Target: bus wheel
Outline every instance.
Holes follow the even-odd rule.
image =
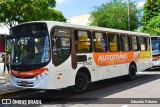
[[[129,72],[128,77],[129,80],[134,80],[136,78],[136,74],[137,70],[135,65],[131,64],[129,68]]]
[[[72,88],[73,91],[77,93],[79,93],[83,92],[88,88],[89,82],[88,76],[84,73],[83,72],[79,72],[76,77],[75,82],[75,84]]]

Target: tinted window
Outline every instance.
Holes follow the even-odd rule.
[[[121,51],[129,51],[129,37],[126,35],[121,35]]]
[[[119,35],[118,34],[110,33],[109,32],[108,37],[109,41],[108,39],[109,45],[109,51],[114,52],[119,51],[120,47],[118,46],[120,46],[119,39]]]
[[[90,32],[86,31],[76,31],[75,34],[76,38],[75,36],[76,42],[76,51],[79,53],[84,53],[91,52],[91,41]]]
[[[147,50],[146,43],[146,37],[144,37],[140,36],[139,38],[140,50],[142,51],[146,51]]]
[[[131,36],[132,49],[132,51],[138,51],[139,50],[138,47],[138,37],[136,36]]]
[[[105,33],[101,33],[95,32],[97,33],[94,32],[93,36],[94,34],[93,38],[94,46],[95,50],[94,48],[95,52],[104,52],[108,51],[107,46],[107,39]]]
[[[70,44],[71,38],[70,40],[71,36],[70,31],[69,29],[61,28],[57,28],[55,29],[54,30],[54,34],[52,36],[52,57],[53,63],[56,67],[57,66],[61,64],[65,61],[67,60],[70,55],[70,50],[71,48],[70,49],[71,45],[70,47],[71,42]]]

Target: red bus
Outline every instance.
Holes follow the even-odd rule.
[[[1,34],[0,35],[0,53],[4,52],[5,50],[5,35]]]

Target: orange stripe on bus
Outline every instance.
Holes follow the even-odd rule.
[[[19,71],[15,71],[13,70],[12,69],[11,74],[15,76],[24,78],[25,77],[33,77],[38,75],[45,71],[48,71],[48,68],[40,68],[40,69],[28,71],[22,71],[24,72]]]
[[[93,53],[93,57],[95,62],[98,66],[102,66],[111,65],[118,64],[129,63],[133,61],[138,62],[136,61],[140,61],[140,52],[108,52],[104,53]]]
[[[160,56],[155,56],[157,57],[153,57],[152,60],[155,61],[159,59],[160,59]]]

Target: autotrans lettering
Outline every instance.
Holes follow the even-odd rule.
[[[93,57],[95,62],[98,66],[102,66],[111,65],[118,64],[131,63],[129,62],[133,61],[137,62],[140,58],[140,57],[139,53],[135,54],[133,53],[135,52],[122,52],[124,53],[118,52],[119,53],[115,52],[111,52],[113,53],[108,52],[106,53],[93,53]]]
[[[125,60],[129,57],[128,56],[127,54],[116,54],[114,55],[100,55],[98,61],[107,61],[120,60]]]

